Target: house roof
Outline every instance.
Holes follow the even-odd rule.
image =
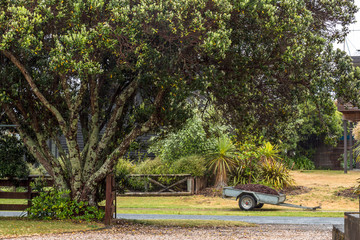
[[[360,56],[351,56],[353,60],[353,65],[359,67],[360,67]]]

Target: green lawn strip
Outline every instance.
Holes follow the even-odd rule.
[[[241,211],[238,207],[237,202],[232,199],[223,199],[219,197],[212,198],[199,196],[186,196],[182,197],[117,197],[117,213],[142,214],[161,214],[204,215],[252,216],[282,216],[315,217],[344,217],[344,211],[323,211],[319,210],[315,211],[309,211],[305,210],[288,208],[284,209],[277,208],[267,204],[261,209],[257,209],[253,211]]]
[[[130,222],[136,223],[144,225],[164,226],[173,227],[233,227],[256,226],[256,224],[242,222],[240,221],[231,221],[211,220],[127,220]]]
[[[9,237],[16,237],[21,236],[36,235],[56,233],[71,232],[91,230],[99,229],[104,227],[103,223],[89,222],[61,221],[57,220],[42,221],[38,220],[30,220],[25,218],[13,217],[0,217],[0,238]]]
[[[233,199],[225,199],[218,197],[214,197],[214,198],[195,195],[190,196],[179,196],[173,197],[169,196],[149,197],[117,197],[117,206],[123,208],[156,208],[177,209],[181,208],[192,209],[214,209],[212,208],[221,209],[228,209],[229,206],[233,205],[237,206],[237,202]]]
[[[276,209],[272,210],[264,210],[246,211],[242,211],[235,209],[228,211],[224,211],[204,210],[206,211],[199,210],[177,209],[135,209],[131,209],[117,208],[117,214],[156,214],[179,215],[209,215],[232,216],[271,216],[294,217],[344,217],[344,212],[333,212],[311,211],[289,211]]]
[[[25,199],[0,199],[0,204],[26,204],[29,202]]]

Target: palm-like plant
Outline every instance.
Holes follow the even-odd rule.
[[[290,174],[289,170],[282,161],[282,159],[279,154],[281,152],[278,150],[276,145],[272,145],[269,141],[264,146],[259,148],[260,162],[260,172],[259,174],[262,181],[276,188],[277,189],[281,189],[293,185],[294,181]]]
[[[278,150],[276,145],[272,145],[270,142],[266,142],[264,146],[260,147],[259,150],[260,159],[263,161],[270,160],[272,161],[281,160],[280,154],[279,156],[280,151]]]
[[[227,183],[227,179],[228,173],[231,173],[236,164],[234,157],[236,156],[234,154],[236,150],[235,146],[230,139],[226,136],[222,136],[218,141],[218,143],[214,151],[210,152],[208,155],[208,166],[213,172],[215,176],[215,187],[219,188],[225,186]]]

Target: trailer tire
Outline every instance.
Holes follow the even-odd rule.
[[[257,206],[256,201],[254,197],[248,194],[245,194],[241,196],[239,200],[239,205],[240,209],[245,210],[243,211],[248,211],[252,210]]]
[[[261,203],[257,204],[255,208],[259,208],[259,209],[263,207],[264,205],[264,203]]]

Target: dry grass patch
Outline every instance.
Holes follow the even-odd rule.
[[[338,196],[337,192],[356,186],[356,181],[360,176],[360,171],[351,171],[346,174],[341,171],[292,171],[291,173],[295,180],[297,185],[306,187],[311,189],[309,192],[298,195],[287,195],[287,199],[286,202],[294,204],[301,204],[307,206],[314,206],[321,205],[323,211],[359,211],[359,203],[357,199],[349,198],[342,196]]]

